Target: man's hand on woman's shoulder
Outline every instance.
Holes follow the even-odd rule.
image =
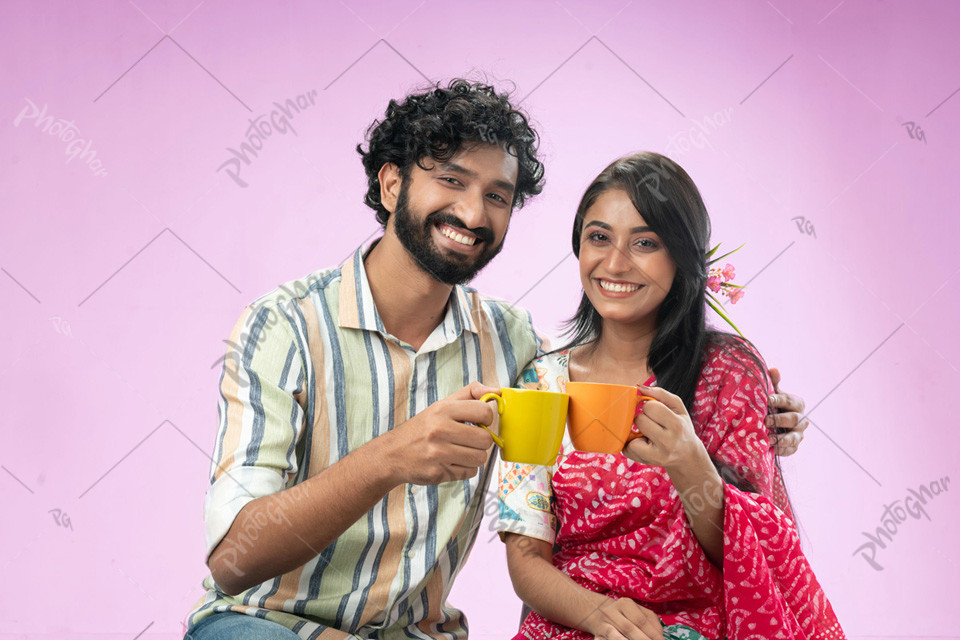
[[[781,378],[779,370],[772,367],[769,372],[774,385],[774,394],[769,395],[768,402],[770,411],[765,420],[765,424],[769,432],[770,441],[779,456],[788,456],[796,453],[804,436],[804,432],[809,425],[809,421],[804,414],[805,404],[804,399],[796,395],[780,391],[779,385]]]

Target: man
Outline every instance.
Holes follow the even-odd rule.
[[[491,87],[457,80],[388,105],[385,118],[369,128],[367,150],[360,150],[368,180],[367,204],[376,211],[385,233],[365,254],[361,249],[341,267],[320,271],[259,299],[242,313],[230,339],[237,347],[225,362],[221,383],[220,422],[205,515],[211,574],[204,583],[208,593],[190,616],[189,638],[466,638],[466,622],[460,611],[446,605],[446,596],[474,541],[494,457],[491,434],[472,425],[493,421],[494,411],[478,398],[511,383],[541,346],[527,313],[462,287],[501,250],[513,209],[542,189],[543,167],[537,158],[538,137],[521,113]],[[801,409],[789,396],[778,405],[793,411]],[[782,414],[789,427],[798,414]]]

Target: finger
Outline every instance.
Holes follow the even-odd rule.
[[[461,400],[454,402],[450,402],[448,412],[445,414],[450,418],[459,422],[467,422],[475,424],[480,424],[488,426],[493,425],[496,417],[496,405],[484,403],[477,400]]]
[[[804,411],[805,403],[801,397],[788,393],[781,392],[772,394],[768,397],[768,403],[770,407],[776,411],[791,411],[801,413]]]
[[[456,445],[452,446],[447,457],[449,464],[460,467],[475,469],[487,463],[489,456],[489,451],[466,446]],[[483,432],[488,440],[492,441],[488,432],[475,427],[473,428]]]
[[[637,432],[650,439],[655,442],[659,442],[665,430],[664,426],[645,413],[637,416],[634,420],[634,426]],[[665,409],[668,413],[670,410]]]
[[[801,414],[793,412],[773,414],[765,418],[765,423],[768,427],[768,429],[781,434],[793,432],[799,430],[801,431],[805,429],[808,422]],[[804,423],[803,429],[800,429],[800,423]],[[767,419],[774,418],[771,420]]]
[[[642,433],[646,433],[641,424],[641,419],[646,418],[649,422],[663,430],[671,430],[676,428],[681,421],[681,417],[674,411],[658,400],[652,400],[644,402],[643,412],[636,417],[635,423]]]
[[[768,430],[774,432],[779,432],[783,425],[783,416],[786,414],[772,413],[765,416],[764,423]]]
[[[649,387],[645,385],[638,385],[642,395],[650,396],[670,409],[675,413],[682,415],[686,415],[687,411],[680,397],[664,389],[657,387]],[[644,411],[646,411],[646,406],[651,401],[647,401],[644,406]]]
[[[768,372],[772,381],[775,392],[779,392],[779,385],[781,378],[781,374],[777,368],[769,368]]]
[[[794,432],[775,436],[777,439],[775,444],[777,455],[782,457],[792,455],[797,452],[801,439],[802,441],[802,434]]]
[[[594,636],[595,640],[628,640],[625,636],[616,629],[611,626],[610,627],[601,631],[601,632]]]
[[[622,453],[627,457],[642,464],[649,465],[655,465],[657,457],[656,454],[657,448],[645,435],[631,440],[622,448]]]
[[[621,611],[616,611],[611,616],[613,625],[620,634],[620,637],[626,638],[626,640],[654,640],[656,639],[663,640],[662,633],[659,637],[652,634],[654,630],[648,623],[637,625]],[[657,623],[657,627],[661,626]]]
[[[454,400],[478,400],[484,395],[488,393],[494,393],[499,394],[501,389],[497,387],[491,387],[484,385],[478,381],[474,381],[448,396],[447,399]]]
[[[440,470],[428,480],[423,482],[416,482],[416,484],[435,485],[447,482],[466,480],[475,477],[480,469],[474,466],[466,466],[450,463],[446,463],[440,466]]]
[[[658,617],[654,612],[638,604],[634,601],[630,600],[624,608],[623,613],[630,623],[648,635],[643,637],[649,637],[658,640],[663,640],[662,628]]]

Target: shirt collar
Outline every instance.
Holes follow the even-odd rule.
[[[341,281],[339,293],[339,309],[338,322],[340,327],[374,331],[388,335],[374,302],[363,260],[364,256],[373,244],[357,249],[351,258],[344,263],[341,269]],[[437,328],[448,340],[454,339],[465,330],[479,334],[478,323],[473,316],[481,311],[479,296],[475,292],[457,284],[452,290],[443,320]]]

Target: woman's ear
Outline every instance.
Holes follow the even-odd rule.
[[[393,163],[386,163],[381,168],[378,174],[378,178],[380,183],[380,200],[383,207],[392,215],[395,211],[396,205],[399,195],[402,180],[399,167]]]

